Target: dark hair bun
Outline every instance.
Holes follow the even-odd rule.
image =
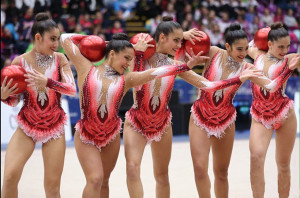
[[[271,30],[275,30],[283,27],[283,24],[281,22],[277,22],[271,25]]]
[[[240,29],[242,29],[240,25],[241,24],[235,23],[234,23],[230,24],[230,26],[228,27],[228,31],[242,30]]]
[[[41,12],[43,13],[39,13],[35,16],[35,20],[38,21],[44,21],[50,19],[49,15],[47,13]]]
[[[162,19],[162,21],[173,21],[173,17],[171,16],[164,16]]]
[[[118,34],[114,34],[112,37],[113,40],[127,40],[128,42],[129,38],[128,35],[127,35],[124,33],[116,33]]]

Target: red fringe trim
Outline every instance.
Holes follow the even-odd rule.
[[[167,118],[167,122],[165,122],[160,130],[155,133],[151,133],[151,135],[147,135],[150,133],[144,133],[144,131],[137,128],[133,120],[134,120],[133,117],[134,117],[128,110],[125,115],[125,118],[128,119],[129,122],[131,127],[136,131],[143,135],[146,138],[147,142],[147,143],[151,143],[153,141],[159,142],[160,141],[163,134],[166,133],[166,129],[171,123],[172,115],[171,111],[169,114]]]
[[[89,135],[84,134],[82,128],[83,128],[83,124],[82,121],[84,120],[79,120],[75,126],[76,131],[80,132],[80,138],[83,143],[92,145],[97,147],[97,148],[101,153],[101,148],[106,146],[107,145],[111,142],[115,140],[116,136],[121,133],[122,120],[120,119],[119,123],[116,129],[111,136],[107,138],[103,141],[95,141],[95,139],[91,136],[87,136]]]
[[[286,118],[287,118],[287,114],[289,110],[289,109],[293,108],[293,104],[294,104],[293,100],[290,100],[285,106],[280,113],[272,118],[271,118],[267,120],[263,118],[263,115],[257,115],[255,112],[254,114],[253,105],[250,110],[251,115],[256,121],[261,123],[268,129],[273,129],[277,130],[281,126],[281,122]]]
[[[213,135],[214,136],[220,139],[221,138],[225,135],[225,131],[231,124],[235,122],[236,118],[236,111],[233,112],[235,113],[231,115],[230,119],[228,119],[225,123],[218,125],[213,126],[215,127],[209,126],[208,126],[204,123],[202,123],[200,119],[198,117],[195,111],[194,106],[192,106],[191,111],[194,121],[195,125],[199,127],[207,132],[207,136],[209,137]]]
[[[31,125],[28,124],[28,123],[21,119],[21,117],[17,115],[16,118],[17,122],[20,127],[24,132],[26,135],[32,138],[34,142],[39,143],[45,143],[52,139],[56,140],[56,139],[60,138],[63,133],[64,135],[64,126],[65,124],[66,126],[68,117],[65,113],[64,116],[56,125],[56,126],[50,129],[33,129]]]

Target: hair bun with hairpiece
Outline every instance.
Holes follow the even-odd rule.
[[[281,22],[277,22],[271,25],[271,30],[274,30],[284,27],[282,23]]]
[[[166,22],[169,21],[173,21],[173,17],[171,16],[164,16],[162,19],[162,21]]]
[[[42,13],[38,13],[35,17],[35,20],[38,21],[44,21],[50,19],[49,15],[47,13],[43,12]]]
[[[236,23],[232,23],[228,28],[229,28],[229,31],[241,30],[242,29],[240,24]]]
[[[129,38],[128,35],[124,33],[118,33],[112,36],[113,41],[114,40],[127,40],[128,42]]]

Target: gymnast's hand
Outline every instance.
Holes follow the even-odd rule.
[[[187,56],[189,60],[187,62],[187,66],[191,69],[195,66],[200,64],[209,59],[211,59],[207,56],[202,56],[200,55],[204,52],[202,51],[200,51],[196,56],[194,53],[192,47],[191,50],[191,57],[187,52],[186,55]]]
[[[289,69],[292,70],[299,68],[299,54],[298,54],[292,58],[289,64]]]
[[[148,47],[153,47],[155,46],[151,44],[147,44],[153,40],[153,38],[152,38],[148,40],[146,40],[146,37],[149,35],[145,34],[141,34],[140,33],[139,38],[136,44],[133,45],[133,46],[136,51],[140,51],[145,52]]]
[[[204,37],[203,33],[196,28],[192,28],[194,29],[190,29],[189,31],[185,31],[183,34],[183,38],[186,40],[189,40],[194,46],[195,44],[193,40],[194,39],[200,42],[202,41],[197,37],[199,37],[203,38]]]
[[[23,75],[28,79],[25,79],[25,80],[28,84],[28,86],[33,87],[39,87],[43,88],[46,87],[48,79],[46,76],[39,72],[35,70],[33,71],[35,72],[29,71],[26,72],[28,73]]]
[[[248,68],[244,70],[239,77],[242,83],[243,82],[244,82],[250,78],[257,77],[262,77],[263,75],[263,74],[262,70],[260,70],[256,69],[253,65],[247,64],[251,66],[246,67]]]
[[[7,76],[6,76],[3,81],[3,82],[1,86],[1,100],[5,100],[11,95],[12,95],[18,91],[18,87],[17,89],[18,84],[17,82],[14,86],[10,87],[12,82],[13,82],[13,78],[11,78],[8,82],[9,83],[6,83],[7,81]]]

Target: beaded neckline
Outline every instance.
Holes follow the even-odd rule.
[[[225,65],[227,65],[231,70],[235,70],[240,67],[241,67],[241,63],[235,60],[230,56],[228,56],[227,61]]]
[[[105,65],[105,69],[104,76],[107,77],[111,76],[120,75],[118,72],[108,65]]]
[[[37,64],[37,66],[41,68],[45,68],[52,64],[53,62],[53,58],[54,60],[53,56],[49,55],[44,55],[40,53],[36,52],[35,52]]]
[[[278,58],[269,53],[267,53],[267,58],[269,61],[278,62],[282,60]]]

